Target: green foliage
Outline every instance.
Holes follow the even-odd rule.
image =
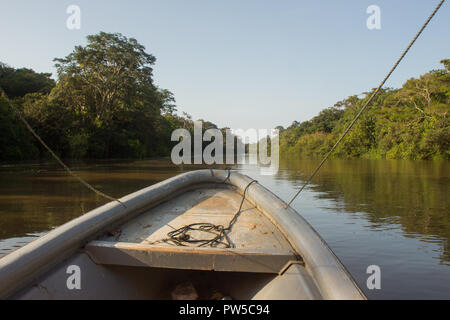
[[[120,34],[101,33],[97,35],[87,36],[88,43],[85,47],[76,46],[73,52],[63,59],[55,59],[59,81],[54,93],[64,103],[71,106],[78,113],[84,113],[92,121],[99,120],[104,125],[109,125],[113,122],[116,115],[121,112],[132,112],[137,111],[158,114],[162,106],[159,98],[160,94],[153,85],[152,76],[152,66],[156,60],[152,55],[145,53],[145,48],[132,38],[128,39]]]
[[[153,83],[152,74],[155,57],[145,52],[145,48],[134,39],[126,37],[118,33],[101,33],[87,37],[88,42],[86,46],[77,46],[67,57],[55,59],[59,82],[55,83],[48,74],[40,74],[28,69],[14,69],[0,63],[0,84],[13,101],[22,111],[26,119],[34,129],[59,156],[67,158],[139,158],[169,155],[172,145],[170,134],[177,127],[193,127],[191,118],[176,115],[175,99],[170,91],[156,87]],[[34,139],[3,100],[0,110],[0,128],[2,147],[0,160],[10,160],[48,157],[48,153]]]
[[[28,93],[36,92],[47,93],[55,86],[55,81],[50,78],[51,74],[47,73],[37,73],[30,69],[23,68],[17,69],[12,68],[3,63],[0,62],[0,85],[9,97],[12,98],[21,97]]]
[[[419,78],[406,81],[402,88],[394,90],[386,89],[381,92],[372,104],[361,117],[335,151],[333,157],[352,158],[424,159],[450,159],[450,126],[448,115],[450,108],[450,76],[449,71],[450,59],[441,60],[446,69],[430,71]],[[317,116],[310,120],[301,123],[294,121],[292,125],[281,132],[280,146],[282,153],[309,156],[323,156],[328,151],[362,107],[372,92],[368,92],[363,98],[352,96],[335,104],[332,108],[325,109]]]
[[[193,121],[189,114],[177,115],[175,101],[172,92],[154,86],[152,75],[155,57],[145,52],[145,48],[134,39],[126,37],[118,33],[101,33],[87,37],[87,46],[77,46],[67,57],[55,59],[58,76],[58,82],[51,79],[49,74],[35,72],[29,69],[14,69],[0,62],[0,85],[36,131],[59,156],[67,158],[139,158],[169,155],[172,147],[176,142],[171,142],[171,132],[180,127],[193,132]],[[384,89],[338,147],[333,156],[347,158],[351,157],[400,159],[450,159],[450,126],[448,118],[450,91],[449,59],[443,59],[444,69],[430,71],[418,78],[407,80],[401,89]],[[299,123],[295,120],[289,128],[277,127],[280,131],[280,149],[282,153],[316,157],[323,156],[334,144],[369,96],[370,92],[363,97],[352,96],[322,111],[311,120]],[[48,153],[30,134],[3,97],[0,97],[0,161],[24,160],[48,157]],[[203,129],[218,128],[215,124],[203,120]]]
[[[38,150],[33,143],[34,142],[33,138],[25,128],[9,106],[5,98],[0,95],[0,161],[19,160],[28,160],[36,158],[39,155]]]

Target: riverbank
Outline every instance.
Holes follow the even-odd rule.
[[[409,159],[413,160],[426,159],[435,160],[450,159],[450,121],[448,117],[450,113],[450,59],[441,60],[445,68],[431,71],[417,78],[413,78],[405,82],[400,89],[383,89],[334,152],[333,157],[338,158],[391,159]],[[324,110],[317,116],[308,121],[300,122],[295,121],[286,129],[279,127],[281,133],[280,144],[281,153],[285,155],[322,156],[328,152],[373,92],[358,95],[354,95],[336,103],[333,107]]]

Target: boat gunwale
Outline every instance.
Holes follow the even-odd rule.
[[[0,298],[7,298],[22,290],[61,262],[68,258],[87,243],[102,234],[108,229],[123,223],[152,208],[181,194],[208,184],[220,185],[225,183],[234,187],[242,194],[246,186],[252,179],[237,172],[221,170],[204,169],[183,173],[120,198],[121,203],[113,201],[97,208],[54,229],[43,236],[0,258]],[[322,294],[325,299],[365,299],[365,297],[345,268],[317,232],[291,207],[286,208],[286,204],[269,190],[257,183],[253,183],[248,189],[246,199],[255,205],[285,236],[297,252],[301,255],[311,272]],[[304,233],[309,235],[309,239],[305,239]],[[305,240],[310,246],[305,245]]]
[[[337,300],[367,300],[366,296],[358,286],[353,278],[339,259],[321,236],[298,212],[265,187],[258,183],[254,183],[247,191],[246,198],[249,201],[271,221],[280,231],[305,262],[305,265],[312,275],[324,299]],[[236,187],[242,192],[245,188],[253,179],[247,176],[234,172],[232,172],[229,178],[231,184]]]

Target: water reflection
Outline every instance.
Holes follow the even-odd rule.
[[[423,241],[430,242],[441,242],[443,246],[442,260],[449,262],[450,258],[449,244],[450,234],[450,202],[448,198],[450,181],[450,163],[446,161],[434,161],[362,160],[333,160],[326,164],[315,178],[313,185],[309,188],[316,193],[316,197],[335,200],[334,210],[338,210],[342,212],[358,214],[358,218],[366,219],[370,224],[371,230],[387,230],[401,226],[405,237],[419,238]],[[277,179],[298,182],[314,169],[318,161],[312,160],[284,159],[281,164],[281,170]]]
[[[19,166],[15,167],[7,166],[2,167],[0,173],[0,239],[24,236],[29,234],[47,231],[97,207],[108,201],[91,192],[63,171],[52,164],[45,164],[40,166]],[[119,197],[153,184],[177,174],[184,169],[171,165],[168,161],[154,160],[142,162],[131,162],[88,164],[72,164],[72,168],[81,176],[95,187],[115,197]]]

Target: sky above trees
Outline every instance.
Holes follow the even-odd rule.
[[[21,0],[10,2],[0,0],[0,35],[2,39],[0,60],[14,67],[26,67],[41,72],[50,72],[56,77],[53,58],[67,56],[76,45],[86,45],[86,35],[101,32],[119,32],[128,37],[135,37],[157,60],[153,73],[155,85],[172,90],[177,102],[178,110],[187,112],[195,119],[208,119],[221,127],[244,128],[271,128],[278,125],[289,126],[294,120],[303,121],[311,118],[325,108],[356,93],[366,92],[377,85],[436,5],[437,1],[352,0],[348,1],[227,1],[142,1],[130,2],[108,1],[45,1],[33,2]],[[408,79],[441,67],[439,61],[448,57],[450,50],[448,35],[450,24],[450,11],[446,3],[386,85],[398,88]],[[369,30],[366,26],[367,6],[377,4],[381,10],[381,30]],[[81,29],[71,30],[66,28],[67,8],[72,3],[81,8]]]

